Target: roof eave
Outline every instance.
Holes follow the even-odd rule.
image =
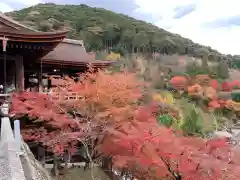
[[[5,15],[4,13],[0,12],[0,21],[8,26],[9,26],[17,30],[20,30],[21,28],[25,29],[29,31],[36,32],[41,32],[36,30],[35,30],[29,27],[22,24],[20,24],[20,23]]]
[[[111,62],[100,62],[102,63],[96,62],[82,62],[84,61],[80,62],[66,61],[55,60],[49,59],[42,59],[42,61],[41,62],[45,64],[54,64],[70,66],[80,66],[78,67],[86,66],[90,65],[94,67],[106,67],[111,65]]]
[[[20,41],[37,42],[41,42],[58,41],[62,41],[67,35],[68,31],[54,32],[47,33],[43,32],[42,33],[38,32],[33,33],[21,32],[2,32],[1,30],[0,35],[1,36],[3,36],[7,38],[11,41]]]

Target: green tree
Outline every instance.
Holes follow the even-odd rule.
[[[143,52],[143,49],[149,44],[147,36],[145,33],[146,32],[141,31],[137,33],[136,33],[133,40],[134,47],[136,48],[136,52],[138,53],[139,52]]]
[[[228,65],[227,61],[221,60],[223,61],[220,61],[218,66],[217,69],[217,74],[218,78],[225,79],[229,78],[229,74]]]
[[[116,25],[114,24],[107,24],[107,25],[104,30],[103,35],[103,40],[105,45],[105,49],[108,50],[109,46],[111,48],[113,48],[114,39],[115,39],[117,34],[116,31]]]
[[[204,136],[204,127],[203,120],[200,114],[198,114],[198,113],[194,106],[187,112],[190,114],[187,114],[184,120],[184,122],[181,128],[186,135],[191,136]]]
[[[128,50],[132,53],[134,53],[134,45],[133,41],[134,42],[135,33],[132,29],[130,30],[124,30],[124,32],[122,34],[121,41],[126,45],[127,49],[130,49]]]
[[[196,56],[201,58],[202,60],[202,70],[207,73],[209,72],[208,61],[209,52],[208,49],[204,48],[199,48],[201,49],[196,50]]]
[[[49,31],[66,29],[70,30],[67,37],[75,39],[83,39],[86,44],[90,44],[96,46],[96,42],[98,42],[98,47],[93,49],[102,50],[109,46],[125,46],[125,49],[129,52],[134,52],[134,49],[140,51],[158,51],[167,54],[184,54],[199,57],[199,51],[205,50],[217,57],[222,58],[226,56],[209,47],[204,46],[195,43],[189,39],[184,38],[179,35],[168,32],[165,30],[148,23],[133,18],[122,14],[118,14],[101,8],[94,8],[84,5],[58,5],[51,3],[44,3],[46,4],[41,4],[17,11],[6,13],[21,23],[25,23],[28,25],[41,31]],[[85,38],[86,30],[92,33],[94,38]],[[228,56],[229,62],[238,59],[237,56]],[[53,21],[49,22],[48,19],[54,19],[58,21]]]
[[[147,34],[149,41],[149,52],[151,53],[156,52],[156,44],[154,43],[155,39],[155,36],[156,32],[152,30],[150,31],[148,31]]]

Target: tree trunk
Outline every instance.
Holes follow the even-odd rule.
[[[120,178],[117,178],[113,171],[112,166],[112,159],[109,157],[103,157],[102,160],[102,168],[103,170],[107,175],[110,179],[114,180],[118,180]]]
[[[59,176],[58,162],[57,157],[55,154],[53,157],[54,162],[53,163],[53,167],[52,172],[54,176]]]
[[[69,153],[67,152],[65,152],[63,156],[64,162],[64,168],[66,169],[68,165],[69,161]]]

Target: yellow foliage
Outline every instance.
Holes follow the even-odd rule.
[[[240,112],[240,103],[239,102],[235,102],[232,100],[227,100],[226,104],[227,108],[232,109],[235,111]]]
[[[166,102],[169,104],[173,104],[174,102],[174,98],[172,94],[168,92],[166,92],[165,94],[164,92],[165,99],[164,97],[165,101]]]
[[[108,60],[113,61],[117,60],[121,58],[121,55],[119,53],[115,53],[111,52],[111,53],[107,55],[105,59]]]
[[[164,93],[164,97],[160,94],[154,93],[156,94],[153,94],[152,98],[154,101],[163,102],[170,104],[173,104],[174,103],[174,99],[171,93]]]
[[[156,101],[163,102],[164,101],[163,97],[159,94],[153,94],[152,97],[153,100]]]

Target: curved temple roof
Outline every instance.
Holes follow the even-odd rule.
[[[39,32],[31,28],[21,24],[16,21],[15,21],[4,14],[5,13],[0,12],[0,22],[10,25],[12,27],[17,30],[24,29],[28,31]]]
[[[66,37],[67,33],[67,31],[53,32],[43,32],[37,31],[21,24],[16,21],[13,20],[2,13],[0,11],[0,36],[4,36],[8,38],[13,41],[19,41],[34,42],[38,42],[61,41]]]
[[[19,23],[8,17],[4,14],[0,12],[0,36],[8,38],[10,41],[27,42],[55,42],[56,46],[53,50],[43,57],[41,61],[46,64],[58,65],[75,66],[85,66],[88,64],[92,64],[93,67],[104,67],[108,66],[111,62],[107,61],[95,60],[95,55],[88,54],[86,51],[82,40],[65,39],[66,35],[67,35],[67,31],[53,32],[40,32]]]

